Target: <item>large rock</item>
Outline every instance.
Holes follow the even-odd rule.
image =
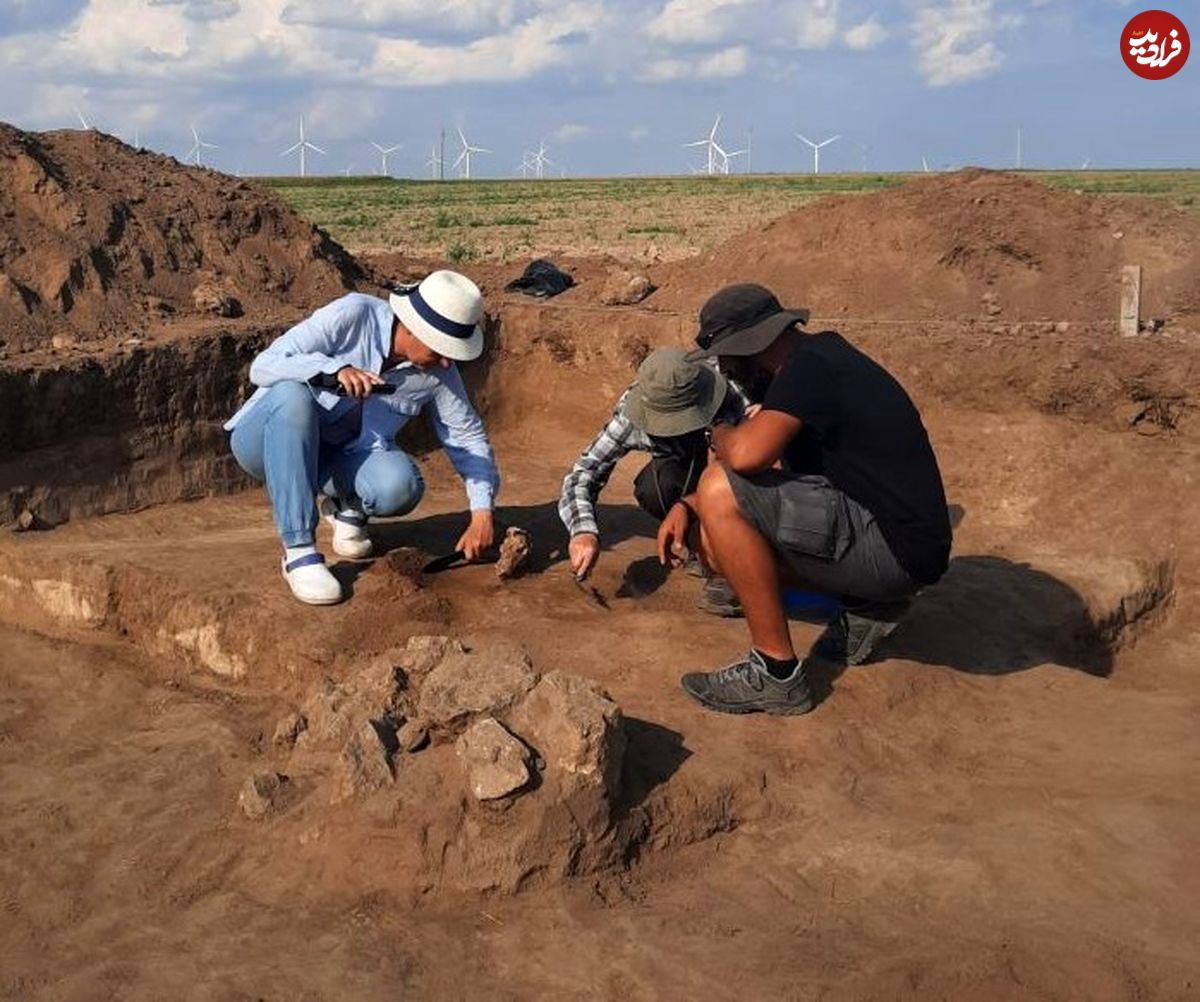
[[[529,750],[493,717],[484,717],[473,724],[461,735],[456,744],[456,752],[466,772],[472,794],[480,801],[496,800],[518,792],[528,784],[531,777],[528,766]]]
[[[565,791],[595,787],[611,799],[619,793],[621,770],[627,743],[620,708],[602,687],[590,680],[553,670],[544,676],[507,718],[510,726],[534,747],[545,762],[548,775],[556,775]]]
[[[422,681],[417,714],[435,734],[454,737],[474,718],[482,716],[501,716],[533,688],[538,679],[526,654],[518,648],[502,641],[477,649],[450,649]]]

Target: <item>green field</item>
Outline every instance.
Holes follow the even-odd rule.
[[[303,214],[355,252],[393,250],[456,261],[504,260],[543,254],[612,255],[626,259],[677,259],[710,249],[739,232],[746,231],[824,194],[869,192],[901,184],[913,174],[850,174],[525,180],[420,181],[379,178],[262,178]],[[1119,194],[1159,198],[1188,211],[1200,211],[1200,171],[1079,171],[1029,173],[1051,185],[1101,196]]]

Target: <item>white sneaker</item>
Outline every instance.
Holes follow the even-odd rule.
[[[367,517],[363,512],[350,509],[346,509],[333,514],[327,514],[326,519],[333,528],[333,538],[332,543],[334,552],[340,556],[357,559],[369,556],[374,548],[367,529]]]
[[[328,569],[321,554],[313,552],[299,557],[289,562],[286,556],[282,559],[281,568],[283,575],[295,597],[303,603],[315,605],[327,605],[339,603],[343,597],[341,585]]]

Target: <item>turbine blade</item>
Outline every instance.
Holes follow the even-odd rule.
[[[795,136],[802,141],[810,146],[815,147],[816,145],[810,140],[804,136],[796,132]]]
[[[325,155],[326,151],[323,149],[310,142],[306,142],[304,145],[308,148],[320,154]]]

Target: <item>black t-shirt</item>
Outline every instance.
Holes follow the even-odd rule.
[[[945,572],[952,538],[944,490],[937,462],[918,411],[902,387],[891,374],[835,332],[827,331],[801,337],[781,372],[770,382],[763,408],[793,415],[803,422],[802,430],[788,445],[783,462],[790,472],[821,475],[873,514],[895,556],[912,577],[922,583],[933,583]]]

